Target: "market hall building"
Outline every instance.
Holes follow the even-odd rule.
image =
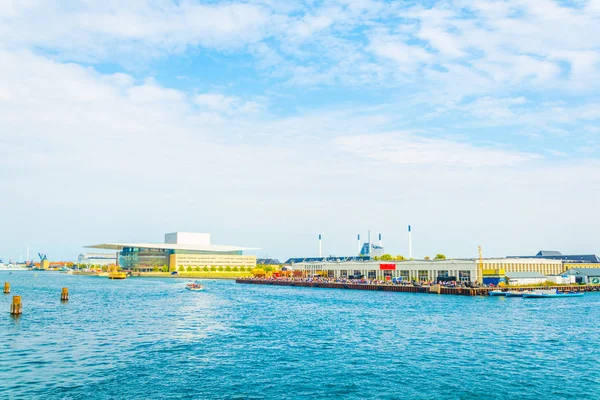
[[[475,260],[462,260],[458,259],[446,260],[418,260],[396,261],[374,261],[369,258],[357,257],[315,257],[311,258],[292,258],[286,261],[285,265],[292,271],[301,271],[302,276],[309,277],[317,275],[332,278],[342,279],[351,277],[362,276],[368,279],[389,280],[394,278],[406,281],[452,281],[475,282],[477,278],[477,264]]]
[[[201,267],[235,267],[254,268],[256,264],[256,256],[243,254],[243,252],[257,249],[243,247],[211,244],[211,238],[209,233],[174,232],[165,234],[165,243],[107,243],[85,246],[89,248],[111,250],[118,251],[118,265],[125,270],[134,270],[142,272],[153,271],[156,267],[161,268],[167,267],[170,271],[175,271],[182,267]]]

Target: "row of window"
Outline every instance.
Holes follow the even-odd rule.
[[[381,277],[397,277],[406,280],[416,279],[420,281],[426,281],[432,279],[434,280],[441,277],[450,277],[450,271],[446,270],[437,271],[423,270],[414,271],[404,270],[397,270],[399,271],[387,270],[382,271],[374,270],[368,270],[366,273],[366,277],[370,279],[376,279],[379,271]],[[355,276],[359,275],[363,275],[363,271],[357,270],[339,270],[339,277],[346,278],[351,275]],[[464,270],[462,271],[458,271],[458,279],[461,281],[470,281],[471,277],[471,271]],[[330,269],[327,273],[328,277],[335,277],[335,271]]]

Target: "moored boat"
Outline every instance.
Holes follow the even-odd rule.
[[[560,292],[557,290],[542,290],[538,291],[536,290],[529,293],[524,293],[523,296],[525,298],[549,298],[572,297],[583,297],[584,294],[581,292]]]
[[[25,270],[27,270],[26,269],[19,266],[11,263],[9,264],[5,264],[0,262],[0,270],[5,271],[6,271]]]
[[[507,294],[508,293],[500,290],[491,290],[493,291],[489,291],[489,295],[492,296],[506,296]]]
[[[522,297],[527,293],[531,293],[531,291],[520,291],[513,290],[506,292],[506,297]]]

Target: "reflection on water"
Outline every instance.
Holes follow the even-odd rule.
[[[600,330],[600,294],[591,294],[575,299],[537,299],[472,298],[432,295],[241,285],[228,281],[206,281],[204,293],[184,290],[186,281],[171,279],[129,279],[122,281],[44,272],[19,272],[12,274],[1,272],[0,281],[11,281],[12,294],[0,298],[0,397],[54,399],[157,398],[375,398],[536,399],[599,398],[600,382],[598,342]],[[23,315],[17,319],[8,315],[12,295],[23,296]],[[70,301],[60,303],[60,288],[69,287]]]

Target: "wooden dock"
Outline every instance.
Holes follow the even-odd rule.
[[[470,296],[488,296],[490,290],[496,290],[499,288],[453,288],[436,285],[430,286],[417,286],[389,284],[368,284],[317,282],[294,281],[274,280],[252,279],[236,279],[236,283],[281,286],[302,287],[338,289],[378,291],[394,292],[417,293],[444,294]],[[600,291],[600,285],[569,285],[571,286],[525,287],[514,287],[509,289],[514,290],[523,290],[556,289],[563,291],[585,292]]]

